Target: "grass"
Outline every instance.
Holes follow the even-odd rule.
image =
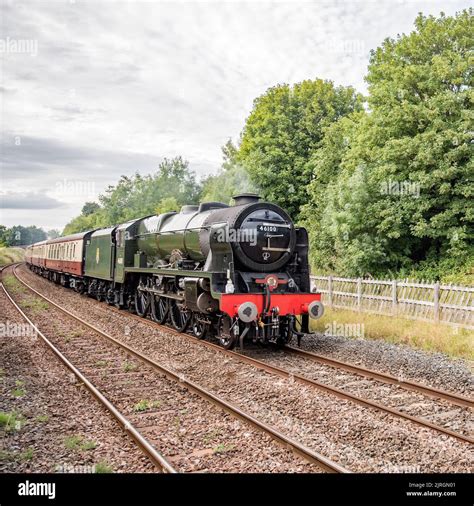
[[[41,423],[45,423],[49,421],[49,416],[47,415],[39,415],[34,419],[37,421]]]
[[[0,411],[0,427],[6,432],[11,432],[17,430],[19,430],[25,425],[26,421],[22,414],[15,411],[7,412]]]
[[[33,459],[34,455],[34,449],[31,447],[21,452],[17,452],[13,451],[14,452],[4,451],[5,450],[0,451],[0,461],[28,461]]]
[[[214,429],[209,432],[205,434],[205,435],[203,438],[204,443],[206,443],[207,444],[221,436],[222,434],[220,429]]]
[[[16,388],[14,388],[11,392],[13,396],[18,398],[23,397],[26,393],[26,389],[24,388],[25,382],[21,380],[16,380],[15,383]]]
[[[108,364],[107,360],[99,360],[97,361],[96,361],[95,365],[99,367],[106,367]]]
[[[102,461],[95,464],[95,473],[100,474],[109,474],[114,472],[113,467],[104,461]]]
[[[160,407],[161,403],[160,401],[150,401],[145,399],[141,399],[134,407],[133,410],[137,412],[141,412],[146,411],[146,410]]]
[[[126,372],[134,371],[136,370],[138,366],[135,364],[127,361],[123,363],[122,367],[125,373]]]
[[[21,248],[13,247],[0,247],[0,266],[6,265],[12,263],[19,262],[24,260],[25,250]]]
[[[222,443],[218,445],[213,449],[214,454],[223,454],[228,453],[232,451],[234,451],[235,448],[233,444],[227,445],[223,443]]]
[[[29,460],[33,460],[32,459],[34,455],[34,451],[33,448],[28,448],[28,449],[24,451],[19,455],[20,459],[25,461]]]
[[[89,441],[85,440],[82,436],[75,435],[73,436],[68,436],[65,440],[65,444],[66,448],[76,451],[85,451],[93,449],[98,445],[93,441]]]
[[[33,297],[25,300],[20,301],[19,304],[22,308],[31,310],[31,312],[36,313],[49,309],[50,306],[47,302],[43,300],[38,298]]]
[[[8,291],[14,294],[27,293],[27,290],[13,275],[9,274],[3,278],[3,283],[7,289],[7,291]]]
[[[413,348],[431,352],[440,352],[452,357],[474,360],[474,331],[439,323],[434,323],[380,315],[371,314],[346,310],[338,310],[326,308],[325,314],[318,320],[312,320],[311,325],[311,331],[334,333],[329,330],[335,326],[350,325],[354,326],[360,324],[364,331],[363,337],[367,339],[383,340],[391,343],[408,345]]]

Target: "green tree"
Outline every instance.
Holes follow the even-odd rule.
[[[160,202],[158,206],[156,207],[155,212],[157,214],[161,214],[166,213],[172,211],[179,211],[180,206],[177,201],[175,197],[164,197]]]
[[[59,230],[55,229],[50,229],[47,233],[47,238],[49,239],[53,239],[57,238],[61,235]]]
[[[194,173],[189,168],[188,162],[179,157],[171,159],[165,159],[159,164],[158,169],[155,173],[143,176],[138,172],[131,176],[122,176],[116,185],[110,185],[99,198],[100,204],[88,202],[83,207],[81,215],[77,216],[65,227],[63,234],[69,234],[119,224],[129,220],[155,214],[159,210],[163,212],[173,209],[179,209],[182,205],[197,203],[200,195],[200,186],[197,182]]]
[[[17,225],[3,231],[3,239],[7,246],[22,246],[46,240],[47,236],[46,232],[42,229],[35,226],[30,226],[26,227],[19,225]]]
[[[83,216],[87,216],[94,213],[98,212],[100,208],[99,204],[95,202],[86,202],[82,208],[81,213]]]
[[[310,202],[304,213],[317,242],[321,237],[321,243],[313,257],[318,268],[330,267],[343,274],[358,275],[367,273],[408,272],[414,268],[427,270],[436,278],[446,270],[468,265],[473,257],[473,228],[474,218],[473,197],[472,126],[473,122],[472,57],[474,27],[472,9],[451,17],[417,16],[413,33],[385,40],[381,47],[372,52],[368,73],[370,113],[345,119],[326,130],[321,150],[311,160],[314,178],[310,188]]]
[[[269,89],[265,94],[255,100],[253,109],[246,122],[241,138],[237,159],[249,173],[253,182],[258,185],[264,197],[283,206],[295,219],[299,217],[301,206],[307,202],[307,186],[311,179],[312,167],[307,164],[315,150],[319,149],[325,127],[352,112],[362,109],[362,97],[351,87],[335,87],[332,82],[317,79],[313,81],[307,80],[293,86],[279,85]]]
[[[8,239],[7,233],[8,235],[8,230],[6,226],[2,225],[0,225],[0,247],[4,247],[8,245],[7,239]]]

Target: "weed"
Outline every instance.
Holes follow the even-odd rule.
[[[34,449],[30,447],[22,452],[21,453],[17,452],[10,452],[2,450],[0,452],[0,461],[14,461],[18,460],[23,461],[28,461],[33,459],[34,453]]]
[[[213,429],[213,430],[207,433],[203,438],[203,440],[206,444],[216,439],[217,438],[222,434],[220,429]]]
[[[20,301],[19,305],[23,308],[31,310],[32,313],[36,313],[49,309],[49,304],[43,300],[38,298],[28,298],[30,299]]]
[[[134,370],[136,370],[138,366],[135,364],[127,361],[123,363],[123,368],[124,372],[136,371]]]
[[[107,463],[103,461],[100,462],[96,464],[95,465],[95,473],[102,474],[106,474],[113,473],[113,467]]]
[[[7,275],[3,280],[3,284],[4,284],[8,291],[14,294],[26,293],[27,291],[25,287],[13,276],[11,275]]]
[[[10,412],[0,412],[0,425],[6,432],[10,432],[16,430],[20,430],[24,426],[26,422],[24,417],[19,413],[15,411]]]
[[[214,454],[223,454],[231,452],[234,450],[234,445],[230,444],[231,445],[227,445],[222,443],[218,445],[213,449]]]
[[[28,448],[28,449],[22,452],[19,456],[20,459],[25,461],[29,460],[33,460],[32,459],[34,455],[34,451],[33,448]]]
[[[334,321],[339,325],[352,324],[356,323],[364,326],[364,335],[366,339],[382,340],[396,344],[404,344],[416,349],[434,352],[441,352],[453,357],[458,357],[474,361],[474,331],[472,330],[454,327],[441,323],[418,321],[392,316],[376,315],[345,310],[336,310],[327,308],[322,318],[311,321],[311,330],[324,333],[330,325],[334,326]]]
[[[65,440],[65,444],[66,448],[76,451],[84,451],[93,449],[98,445],[94,441],[90,441],[84,440],[82,436],[73,435],[75,436],[68,436]]]
[[[137,412],[141,412],[146,411],[146,410],[160,407],[161,403],[160,401],[150,401],[145,399],[141,399],[137,404],[136,403],[133,409]]]

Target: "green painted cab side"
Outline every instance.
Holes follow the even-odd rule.
[[[85,267],[85,275],[91,277],[110,281],[113,280],[113,273],[115,258],[114,259],[115,227],[98,230],[92,233],[86,244]]]
[[[116,227],[116,253],[114,279],[116,283],[124,283],[125,280],[126,268],[134,266],[135,257],[135,253],[137,253],[138,249],[136,236],[139,224],[144,218],[129,221]]]

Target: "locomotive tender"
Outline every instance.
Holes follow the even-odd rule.
[[[120,308],[126,308],[161,324],[169,323],[180,332],[189,330],[201,340],[210,334],[216,336],[225,348],[233,348],[238,341],[242,347],[244,338],[263,343],[287,344],[295,334],[299,342],[302,334],[308,332],[309,318],[320,318],[324,310],[319,293],[311,293],[308,258],[308,235],[304,228],[296,227],[286,212],[275,204],[264,202],[255,194],[242,194],[234,197],[235,206],[212,202],[184,206],[179,213],[172,212],[140,218],[113,227],[94,230],[33,244],[26,249],[26,261],[31,270],[55,282]]]

